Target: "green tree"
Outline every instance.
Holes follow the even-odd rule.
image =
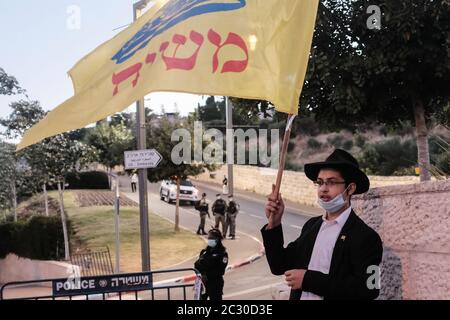
[[[20,87],[16,78],[7,74],[4,69],[0,67],[0,95],[12,95],[25,92]]]
[[[57,184],[60,196],[59,199],[65,243],[66,260],[69,258],[69,244],[66,217],[64,208],[63,195],[65,183],[65,178],[68,173],[77,172],[89,163],[95,160],[97,152],[95,148],[73,139],[71,133],[66,133],[46,139],[40,143],[31,146],[17,153],[13,150],[10,158],[14,159],[14,164],[12,174],[14,183],[12,184],[13,202],[14,204],[17,198],[17,186],[25,186],[25,182],[34,182],[36,191],[38,185],[42,185],[44,191],[46,208],[48,208],[46,188],[47,184]],[[25,131],[44,117],[45,113],[37,101],[29,101],[21,100],[10,105],[12,112],[6,119],[0,119],[0,123],[7,129],[5,135],[10,138],[17,138],[22,136]]]
[[[430,176],[428,169],[430,165],[428,146],[428,134],[427,121],[433,117],[448,125],[450,66],[450,53],[448,49],[450,42],[450,5],[448,1],[409,0],[384,0],[379,3],[382,13],[380,30],[367,27],[371,15],[366,13],[372,3],[367,0],[324,0],[320,3],[307,74],[300,101],[300,116],[313,114],[323,130],[362,129],[375,123],[393,126],[401,125],[402,121],[411,121],[415,126],[418,150],[417,157],[421,169],[421,180],[429,180]],[[260,102],[254,100],[252,108],[257,109]]]
[[[172,141],[172,133],[177,129],[187,129],[191,138],[193,138],[193,127],[186,121],[175,124],[171,123],[166,119],[162,118],[159,123],[159,125],[149,127],[147,131],[147,145],[148,149],[155,149],[162,155],[163,159],[157,169],[148,169],[148,179],[152,182],[158,182],[167,179],[171,179],[177,182],[177,196],[175,212],[175,231],[179,231],[179,203],[180,185],[181,181],[190,176],[195,176],[204,172],[205,168],[212,170],[216,169],[215,165],[208,165],[204,163],[188,163],[184,162],[180,164],[175,164],[172,160],[172,152],[175,146],[179,144],[179,141]]]
[[[16,165],[15,160],[13,156],[14,152],[14,145],[4,142],[0,142],[0,174],[2,178],[0,181],[0,209],[3,213],[6,220],[6,212],[12,208],[14,204],[14,198],[12,185],[15,184],[14,174]],[[14,218],[17,219],[16,213]]]
[[[408,120],[415,124],[418,151],[417,157],[421,171],[421,181],[430,180],[430,159],[428,147],[428,134],[427,121],[445,107],[450,97],[448,86],[450,79],[450,51],[448,51],[450,26],[448,22],[450,18],[449,3],[445,1],[407,0],[386,0],[380,3],[382,13],[380,30],[371,29],[366,26],[369,15],[365,12],[371,3],[366,0],[345,1],[342,7],[339,1],[327,1],[330,5],[321,5],[334,11],[328,13],[338,19],[331,19],[325,26],[336,26],[340,22],[338,32],[327,35],[320,32],[315,35],[315,42],[309,75],[302,98],[304,108],[315,113],[318,119],[325,125],[343,127],[349,123],[355,126],[373,122],[396,126]],[[319,26],[323,26],[323,20]]]
[[[45,113],[38,101],[18,100],[20,101],[13,102],[9,105],[12,110],[11,114],[6,118],[0,118],[0,125],[4,126],[6,130],[4,134],[7,138],[11,139],[15,139],[22,136],[26,130],[30,128],[35,124],[39,122],[45,115]]]
[[[198,113],[199,121],[206,123],[214,123],[221,124],[225,123],[226,116],[225,111],[225,102],[223,101],[217,102],[215,96],[211,96],[206,99],[205,105],[198,107]]]
[[[111,171],[116,166],[124,164],[124,151],[133,149],[135,142],[133,138],[132,131],[128,129],[124,122],[115,123],[113,124],[104,121],[99,123],[98,123],[96,127],[90,129],[86,136],[85,140],[88,145],[95,147],[98,151],[99,162],[107,167]]]
[[[63,195],[65,188],[65,181],[66,177],[69,173],[78,172],[89,164],[97,160],[97,151],[94,147],[87,145],[82,142],[70,139],[69,134],[61,134],[56,136],[49,138],[38,144],[25,149],[25,157],[33,172],[39,177],[41,182],[44,186],[45,197],[46,195],[46,190],[45,186],[48,184],[56,184],[59,192],[59,200],[65,246],[65,256],[66,260],[70,259],[69,236],[66,218]]]

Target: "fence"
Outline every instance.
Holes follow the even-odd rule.
[[[102,249],[91,252],[79,253],[71,255],[71,263],[80,267],[81,269],[81,276],[95,276],[113,274],[114,272],[110,252],[108,247],[104,248],[106,249]]]
[[[200,300],[200,294],[203,286],[199,272],[194,269],[187,268],[183,269],[164,270],[148,272],[87,277],[78,277],[74,275],[68,278],[39,280],[33,281],[12,282],[2,286],[0,290],[0,300]],[[193,283],[183,283],[180,279],[171,281],[167,280],[159,283],[153,283],[154,277],[160,275],[176,274],[174,273],[188,273],[192,275]],[[193,289],[188,291],[189,287]]]

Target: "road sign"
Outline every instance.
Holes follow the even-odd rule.
[[[125,169],[129,170],[130,169],[139,169],[156,168],[162,160],[162,156],[154,149],[149,150],[127,151],[125,153]]]

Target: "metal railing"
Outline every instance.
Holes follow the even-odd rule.
[[[0,300],[200,300],[201,293],[203,286],[200,273],[196,269],[187,268],[183,269],[163,270],[149,272],[85,277],[70,276],[69,278],[53,279],[13,282],[3,285],[0,290]],[[158,275],[164,275],[178,273],[189,273],[188,276],[162,281],[158,283],[153,283],[153,278]],[[185,283],[184,279],[189,279],[194,282]],[[188,291],[189,287],[193,290]]]
[[[71,264],[81,267],[81,276],[96,276],[113,274],[114,272],[111,256],[108,246],[105,249],[97,250],[89,252],[79,253],[71,255]]]

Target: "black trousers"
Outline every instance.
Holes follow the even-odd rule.
[[[216,279],[209,279],[204,283],[206,292],[202,294],[202,300],[208,300],[208,298],[211,300],[222,300],[223,291],[224,283],[223,277]]]

